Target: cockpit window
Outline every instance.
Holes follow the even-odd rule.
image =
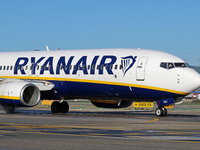
[[[179,63],[165,62],[161,62],[160,67],[167,69],[171,69],[176,67],[179,68],[185,68],[190,67],[188,64],[184,63]]]
[[[192,67],[187,63],[186,64],[188,68],[190,68]]]
[[[174,68],[174,64],[173,63],[169,63],[163,62],[160,64],[160,67],[167,69],[171,69]]]
[[[181,68],[179,67],[184,68],[188,66],[184,63],[174,63],[175,65],[175,67],[178,67]]]
[[[168,63],[162,62],[160,65],[160,67],[167,69],[168,69],[167,64]]]
[[[172,63],[168,63],[168,69],[170,69],[174,68],[174,64]]]

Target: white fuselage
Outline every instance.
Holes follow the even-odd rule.
[[[71,98],[84,98],[117,99],[149,99],[153,100],[174,97],[176,98],[192,92],[200,87],[200,75],[186,64],[183,60],[173,55],[159,51],[135,49],[95,49],[91,50],[68,50],[46,51],[22,52],[4,52],[0,53],[0,78],[49,81],[55,85],[54,89],[60,97]],[[170,64],[175,65],[171,68]]]

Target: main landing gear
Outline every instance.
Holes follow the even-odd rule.
[[[69,110],[69,104],[65,101],[64,101],[60,103],[58,101],[54,101],[51,105],[51,109],[52,113],[67,113]]]
[[[158,116],[163,116],[163,117],[167,115],[167,109],[163,107],[159,107],[155,110],[155,114]]]

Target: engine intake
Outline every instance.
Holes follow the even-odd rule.
[[[34,85],[32,84],[28,84],[26,85],[25,85],[21,91],[20,98],[21,103],[25,106],[34,106],[38,104],[40,99],[40,93],[39,89]]]

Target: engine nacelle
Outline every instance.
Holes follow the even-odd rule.
[[[110,100],[91,100],[91,103],[97,107],[104,108],[125,108],[130,106],[133,102],[134,101],[122,100],[124,101]]]
[[[31,83],[23,81],[12,81],[10,82],[6,82],[1,84],[0,87],[0,105],[5,106],[22,106],[31,107],[36,105],[39,103],[41,94],[40,93],[40,89],[39,91],[38,87]]]

